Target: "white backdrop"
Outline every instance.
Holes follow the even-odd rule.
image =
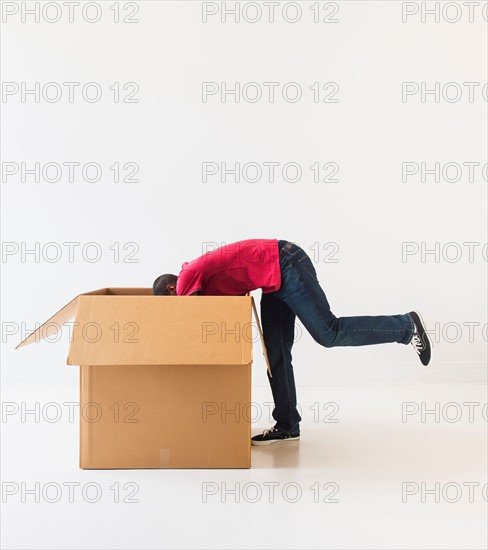
[[[221,244],[249,238],[283,238],[296,242],[313,256],[319,279],[336,316],[395,314],[417,309],[423,316],[434,341],[434,360],[428,368],[422,367],[410,346],[389,345],[352,348],[322,349],[299,325],[293,354],[297,385],[430,381],[479,382],[486,380],[487,266],[487,38],[486,9],[459,3],[435,16],[422,13],[432,2],[363,1],[279,3],[271,21],[269,3],[238,3],[239,21],[229,12],[234,2],[148,1],[119,3],[119,23],[111,1],[99,1],[76,8],[72,24],[66,7],[59,12],[40,1],[39,18],[21,12],[22,3],[3,2],[1,53],[2,104],[2,382],[78,382],[78,368],[66,366],[68,334],[55,344],[43,343],[14,351],[22,337],[78,293],[106,286],[151,286],[156,276],[166,272],[178,273],[182,263],[200,255],[208,243]],[[268,385],[259,343],[255,348],[254,385]],[[231,170],[240,163],[240,182],[221,168]],[[270,163],[276,163],[274,182],[267,176]],[[71,182],[68,163],[76,163]],[[438,254],[421,254],[438,246]],[[438,162],[438,176],[426,171],[433,169]],[[439,94],[422,94],[437,87]],[[238,84],[238,95],[228,92]]]

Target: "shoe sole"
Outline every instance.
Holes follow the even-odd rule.
[[[251,444],[261,446],[265,445],[269,445],[277,443],[283,443],[291,441],[295,441],[300,439],[300,435],[296,437],[292,437],[284,439],[271,440],[265,441],[255,441],[251,440]]]
[[[421,323],[424,330],[424,334],[429,344],[430,348],[430,355],[429,362],[425,365],[422,363],[424,366],[429,365],[432,360],[433,354],[433,344],[426,329],[426,325],[422,317],[419,312],[414,310],[413,313],[415,313],[418,317]],[[420,355],[419,358],[420,360]]]

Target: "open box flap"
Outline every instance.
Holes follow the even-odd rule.
[[[62,328],[63,323],[67,322],[75,316],[79,297],[89,295],[141,295],[152,294],[152,289],[143,287],[139,288],[121,287],[107,287],[79,294],[57,312],[16,346],[17,349],[35,342],[41,341],[57,334]]]
[[[258,313],[256,307],[255,302],[252,296],[252,306],[258,329],[259,334],[264,357],[269,375],[272,379],[272,374],[267,353],[264,337]]]
[[[196,296],[84,295],[79,297],[67,364],[96,366],[111,365],[244,365],[252,363],[252,317],[250,296]]]
[[[62,328],[63,323],[67,322],[75,316],[77,304],[79,296],[92,294],[99,295],[107,294],[107,288],[103,288],[78,295],[69,302],[51,317],[16,346],[15,350],[34,342],[37,342],[50,337],[58,333]]]

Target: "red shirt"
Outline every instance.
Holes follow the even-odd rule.
[[[176,295],[189,295],[201,289],[202,295],[243,295],[250,291],[261,288],[263,293],[269,293],[278,290],[281,285],[281,273],[279,260],[278,239],[248,239],[226,245],[211,251],[191,261],[182,264],[182,269],[177,279],[176,290]]]

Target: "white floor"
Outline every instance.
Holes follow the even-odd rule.
[[[83,471],[78,469],[78,415],[70,422],[68,406],[63,406],[60,420],[49,423],[57,409],[44,407],[48,403],[77,402],[78,388],[70,386],[5,386],[2,390],[2,549],[125,549],[188,548],[373,549],[483,549],[487,547],[487,394],[485,385],[446,385],[425,384],[402,386],[385,385],[297,387],[302,414],[301,441],[253,449],[251,470],[159,470]],[[256,387],[253,394],[254,434],[273,424],[269,416],[271,395],[268,387]],[[42,410],[38,423],[31,414],[22,423],[21,408],[32,408],[37,400]],[[428,413],[422,421],[421,412],[433,408],[438,401],[439,417]],[[39,482],[38,494],[28,492]],[[408,414],[402,421],[402,406]]]

